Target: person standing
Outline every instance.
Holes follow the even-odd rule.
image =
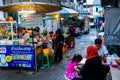
[[[99,56],[97,49],[97,47],[93,45],[90,45],[88,46],[86,51],[87,51],[86,57],[86,61],[84,65],[83,66],[80,71],[80,75],[82,76],[82,80],[103,80],[102,77],[102,72],[101,71],[102,67],[102,63]]]
[[[55,43],[56,47],[55,53],[55,57],[54,61],[56,62],[60,62],[62,60],[63,56],[63,51],[62,50],[64,41],[64,37],[61,32],[61,29],[58,29],[57,31],[57,35]]]
[[[26,28],[22,28],[22,40],[23,38],[25,45],[27,43],[29,38],[29,34],[27,32]]]
[[[70,38],[70,42],[69,47],[73,47],[74,49],[75,45],[75,38],[76,32],[75,28],[71,25],[69,27]]]
[[[39,42],[40,30],[40,29],[37,25],[33,30],[33,35],[34,43],[38,43]]]

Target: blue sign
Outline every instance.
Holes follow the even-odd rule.
[[[0,66],[3,67],[7,67],[22,68],[34,68],[35,66],[35,57],[34,48],[31,46],[16,46],[6,45],[8,46],[4,45],[2,46],[1,44],[0,49]]]

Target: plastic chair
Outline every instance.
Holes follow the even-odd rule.
[[[64,42],[62,50],[64,54],[65,51],[67,51],[67,44],[65,43]]]
[[[41,66],[42,64],[42,66],[50,68],[51,64],[51,61],[49,53],[49,48],[45,48],[47,49],[43,49],[42,60]],[[45,61],[46,58],[46,63]]]

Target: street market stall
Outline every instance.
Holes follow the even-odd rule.
[[[10,22],[3,21],[5,22],[0,22],[0,29],[1,27],[0,34],[1,32],[0,38],[1,42],[0,43],[0,67],[14,68],[23,69],[27,68],[28,69],[32,69],[36,71],[37,71],[37,67],[36,54],[36,50],[37,46],[38,46],[42,45],[40,41],[42,40],[39,40],[38,44],[33,37],[33,34],[36,34],[36,32],[32,32],[36,30],[35,28],[30,26],[32,28],[29,30],[30,32],[30,34],[27,32],[28,30],[28,28],[19,27],[13,27],[14,22],[13,24],[10,20]],[[24,2],[20,3],[16,3],[10,4],[4,6],[0,6],[0,10],[6,12],[14,13],[17,12],[19,14],[27,14],[40,13],[44,13],[56,11],[61,9],[61,7],[56,5],[50,4],[41,3],[37,2]],[[39,29],[37,29],[38,33],[39,31]],[[31,35],[31,37],[29,36],[28,35]]]
[[[1,34],[0,37],[1,42],[0,43],[0,61],[1,59],[0,65],[1,67],[14,68],[28,68],[35,69],[35,58],[34,49],[33,47],[29,45],[30,46],[26,45],[22,45],[20,44],[22,41],[22,39],[19,39],[17,36],[16,27],[13,27],[13,25],[14,23],[9,21],[5,22],[7,21],[3,22],[0,22],[0,29],[1,27],[0,34]]]

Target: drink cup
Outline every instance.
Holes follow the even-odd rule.
[[[112,60],[112,57],[107,57],[107,64],[111,64]]]

